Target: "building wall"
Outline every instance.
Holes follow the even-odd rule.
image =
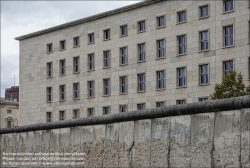
[[[0,103],[0,128],[6,128],[7,126],[7,121],[11,121],[11,127],[16,126],[18,126],[19,122],[19,104],[17,102],[13,101],[6,100],[1,98]]]
[[[186,99],[188,103],[197,102],[199,97],[208,97],[213,91],[215,84],[221,82],[222,72],[222,61],[227,60],[234,60],[234,65],[236,70],[242,72],[244,76],[244,81],[248,86],[250,83],[248,80],[249,74],[248,70],[249,48],[249,1],[239,1],[235,2],[235,10],[229,13],[223,14],[223,1],[166,1],[135,9],[74,26],[30,38],[20,41],[20,125],[44,122],[46,121],[46,112],[53,112],[53,121],[59,120],[59,110],[66,110],[66,118],[69,119],[73,118],[72,109],[80,109],[80,117],[87,117],[87,108],[95,107],[95,115],[103,115],[102,110],[103,106],[111,106],[111,114],[118,113],[120,104],[128,104],[128,111],[132,111],[137,109],[137,103],[146,103],[146,108],[151,108],[156,106],[156,102],[161,101],[166,101],[166,105],[176,104],[176,99]],[[234,47],[224,48],[222,46],[223,25],[234,24]],[[207,52],[199,52],[198,48],[199,30],[209,29],[210,35],[210,50]],[[210,69],[210,81],[209,85],[203,86],[198,85],[199,75],[198,64],[209,63]],[[176,68],[186,66],[187,70],[187,88],[176,88]],[[187,54],[182,56],[177,56],[177,36],[182,34],[187,34]],[[166,90],[156,91],[156,70],[165,70],[166,74]],[[156,40],[165,38],[166,46],[166,59],[156,60]],[[137,73],[146,72],[146,92],[142,93],[137,93]],[[137,44],[146,42],[146,62],[140,63],[137,62]],[[124,95],[119,95],[119,76],[128,75],[128,94]],[[119,66],[119,47],[128,46],[128,65],[123,66]],[[209,3],[210,11],[210,17],[205,19],[198,19],[199,5]],[[103,51],[111,49],[111,68],[107,69],[103,69]],[[103,78],[111,78],[111,96],[107,97],[103,97]],[[87,81],[95,79],[95,98],[87,99]],[[177,16],[176,12],[183,9],[187,9],[187,23],[180,24],[176,24]],[[95,71],[87,71],[87,54],[95,52]],[[156,29],[156,17],[160,15],[166,15],[166,28]],[[80,73],[73,75],[73,57],[80,56]],[[73,100],[73,83],[80,82],[80,100]],[[59,103],[59,85],[66,84],[66,101]],[[66,59],[66,76],[59,76],[59,60]],[[146,19],[146,32],[142,33],[137,33],[137,21]],[[53,62],[53,78],[46,78],[46,62]],[[46,103],[46,87],[53,87],[53,103]],[[120,38],[120,26],[124,24],[128,24],[128,36]],[[111,28],[111,40],[103,41],[103,30],[107,28]],[[95,43],[87,45],[87,33],[95,32]],[[73,48],[73,37],[80,36],[80,47]],[[66,39],[66,50],[62,51],[59,50],[59,41]],[[53,53],[49,54],[46,53],[46,44],[53,42]]]

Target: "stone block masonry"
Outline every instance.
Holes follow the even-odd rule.
[[[20,167],[27,167],[35,162],[40,166],[50,165],[52,167],[68,167],[66,160],[71,159],[71,167],[250,167],[250,139],[249,135],[250,127],[250,96],[182,105],[151,109],[143,111],[137,111],[107,116],[101,116],[58,122],[28,125],[14,128],[0,129],[0,142],[1,146],[0,155],[0,164],[2,167],[10,165],[15,161],[19,164],[28,164]],[[56,158],[57,162],[51,160]],[[52,165],[56,163],[60,165]]]

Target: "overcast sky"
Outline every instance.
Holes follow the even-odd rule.
[[[124,6],[134,3],[140,2],[138,1],[69,1],[33,1],[0,1],[1,5],[1,97],[4,97],[5,89],[10,87],[14,85],[14,74],[16,79],[15,81],[16,85],[19,85],[19,42],[13,39],[16,37],[51,27],[68,22],[103,12]]]

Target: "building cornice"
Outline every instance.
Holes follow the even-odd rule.
[[[145,1],[134,4],[119,8],[109,11],[95,15],[80,19],[56,26],[46,29],[32,33],[17,37],[14,39],[20,41],[25,39],[40,35],[58,30],[73,26],[87,22],[88,22],[102,18],[128,11],[136,9],[142,7],[150,5],[156,3],[164,1],[162,0],[145,0]]]
[[[0,105],[4,105],[15,106],[19,106],[19,103],[17,102],[10,102],[0,101]]]

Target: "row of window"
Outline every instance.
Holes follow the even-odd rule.
[[[209,5],[207,4],[205,5],[199,6],[199,18],[201,19],[209,17]],[[223,0],[223,12],[230,12],[234,10],[234,0]],[[186,9],[177,12],[177,23],[186,23],[187,21],[187,13]],[[157,28],[160,28],[165,27],[166,21],[165,15],[160,16],[156,17],[156,22]],[[146,20],[142,20],[137,23],[137,29],[138,33],[145,32],[146,30]],[[128,35],[128,27],[127,25],[123,25],[121,26],[120,27],[120,37],[123,37]],[[104,30],[103,31],[103,39],[104,41],[112,39],[111,38],[111,29],[106,29]],[[88,36],[88,44],[93,44],[95,41],[95,34],[93,33],[89,33]],[[80,38],[79,36],[73,38],[73,47],[79,47],[80,45]],[[48,45],[47,43],[47,53],[52,53],[53,51],[53,43],[49,43]],[[65,50],[66,48],[66,42],[67,41],[63,40],[61,41],[60,42],[60,50]]]
[[[209,84],[210,77],[209,74],[209,64],[201,64],[203,65],[199,65],[199,85],[205,85]],[[187,76],[186,67],[180,67],[178,68],[177,69],[177,76],[176,74],[177,87],[186,87],[187,85]],[[160,70],[162,71],[156,71],[156,88],[157,90],[161,90],[166,88],[166,79],[165,70]],[[146,73],[139,73],[141,74],[137,74],[137,91],[140,92],[145,92],[146,90]],[[128,76],[120,76],[119,81],[119,90],[120,94],[127,94],[128,92]],[[103,96],[110,96],[111,94],[111,78],[105,78],[107,79],[103,79]],[[95,97],[95,81],[93,80],[91,81],[87,81],[87,91],[88,89],[87,97],[90,98]],[[227,61],[223,62],[223,74],[225,74],[229,73],[229,71],[234,69],[233,64],[233,60],[229,60],[231,61]],[[59,88],[59,100],[61,101],[65,101],[66,99],[66,85],[60,85]],[[79,99],[80,91],[80,84],[78,83],[74,83],[73,86],[73,98],[75,99]],[[47,102],[52,102],[52,87],[47,87]]]
[[[74,109],[73,112],[72,117],[73,119],[80,118],[80,109]],[[87,108],[87,116],[90,117],[95,116],[95,111],[93,107],[89,108]],[[106,115],[111,114],[111,108],[110,106],[106,106],[104,107],[103,108],[103,115]],[[59,113],[59,120],[65,120],[66,118],[66,112],[64,110],[60,110]],[[128,110],[128,108],[126,104],[122,104],[124,105],[119,105],[119,112],[127,112]],[[146,109],[146,103],[141,103],[137,104],[137,110],[142,110]],[[52,112],[46,112],[46,121],[48,122],[52,122]],[[164,101],[161,102],[156,102],[156,106],[157,108],[166,106]],[[176,104],[186,104],[186,99],[182,99],[180,100],[176,100]],[[200,103],[208,100],[208,97],[203,97],[198,99]]]

